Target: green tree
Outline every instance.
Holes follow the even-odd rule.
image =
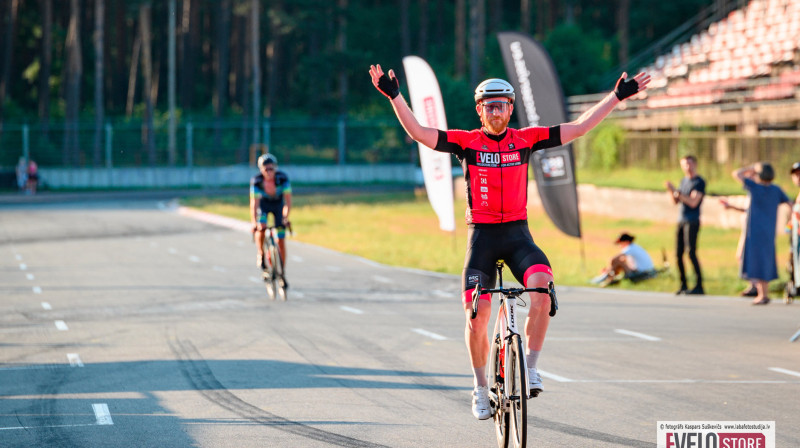
[[[600,77],[611,67],[608,59],[609,47],[596,34],[588,33],[574,25],[559,25],[548,37],[544,43],[553,60],[565,94],[568,96],[581,94],[594,93],[594,88]]]

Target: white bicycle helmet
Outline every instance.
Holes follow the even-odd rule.
[[[509,99],[513,103],[515,99],[515,95],[514,90],[511,84],[504,80],[496,78],[490,78],[482,82],[476,87],[474,99],[476,103],[480,102],[482,99],[496,97],[504,97]]]
[[[259,157],[258,160],[258,167],[262,167],[269,164],[276,165],[277,165],[277,160],[275,156],[271,154],[267,153],[269,154],[264,154]]]

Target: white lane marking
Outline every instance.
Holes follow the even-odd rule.
[[[176,210],[178,214],[219,226],[242,232],[250,233],[252,228],[250,222],[222,216],[182,206],[178,206]]]
[[[340,309],[347,312],[355,314],[364,314],[364,312],[362,310],[346,306],[340,306]]]
[[[455,294],[450,293],[440,290],[437,289],[432,291],[433,294],[439,297],[446,298],[451,298],[455,296]]]
[[[25,275],[28,280],[34,280],[34,275],[29,273]]]
[[[604,380],[596,380],[586,379],[584,380],[570,380],[574,383],[618,383],[643,384],[647,383],[660,384],[800,384],[800,380],[796,381],[776,380],[716,380],[694,379],[660,380],[647,379],[635,380],[614,379]]]
[[[218,266],[213,266],[212,270],[219,272],[226,272],[226,269],[224,267]]]
[[[67,331],[68,329],[68,327],[66,323],[62,320],[56,320],[54,323],[56,328],[61,331]]]
[[[547,337],[547,341],[569,341],[573,342],[580,341],[584,342],[609,341],[633,341],[628,337],[565,337],[560,337],[555,336],[551,337]]]
[[[621,329],[615,329],[614,332],[621,334],[639,338],[649,341],[659,341],[662,339],[657,337],[637,332]]]
[[[300,263],[301,263],[305,260],[303,258],[295,255],[290,255],[289,257],[290,261]]]
[[[257,283],[261,283],[263,280],[259,278],[251,276],[250,275],[249,280],[252,282]]]
[[[21,270],[25,270],[27,269],[27,265],[23,263],[20,263],[19,266]]]
[[[113,421],[110,414],[107,404],[103,403],[98,403],[92,405],[96,418],[96,425],[113,425]]]
[[[772,367],[768,369],[775,372],[776,372],[794,376],[800,377],[800,372],[785,369],[776,367]]]
[[[446,337],[429,331],[423,329],[415,328],[416,329],[412,329],[412,331],[419,334],[433,339],[442,341],[447,339]]]
[[[52,306],[47,302],[41,302],[41,305],[44,310],[52,310]]]
[[[34,426],[26,426],[8,427],[4,427],[0,428],[0,431],[7,430],[27,430],[39,428],[60,428],[79,427],[96,426],[96,422],[91,424],[82,424],[60,425],[56,425]]]
[[[36,294],[42,294],[42,288],[38,286],[34,286],[32,289],[33,293]]]
[[[196,256],[193,255],[188,257],[189,260],[196,263],[200,262],[200,258]]]
[[[564,377],[538,369],[537,370],[538,374],[539,373],[541,377],[554,380],[560,382],[573,382],[573,380]]]
[[[177,254],[177,249],[173,248],[169,248],[168,251],[171,254]]]
[[[341,272],[342,270],[340,267],[336,266],[332,266],[328,265],[330,266],[326,266],[325,269],[332,272]]]
[[[376,281],[383,283],[388,283],[386,284],[394,283],[394,281],[392,279],[378,275],[373,275],[372,278]]]
[[[305,296],[305,294],[297,291],[293,291],[295,292],[292,292],[292,296],[296,297],[297,298],[304,298]]]
[[[69,362],[70,366],[75,367],[84,367],[84,365],[80,357],[77,353],[70,353],[66,355]]]
[[[799,330],[790,338],[790,342],[795,342],[799,337],[800,339],[800,330]]]

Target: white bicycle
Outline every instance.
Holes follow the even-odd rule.
[[[500,297],[500,306],[494,328],[489,358],[488,381],[497,441],[500,448],[507,448],[511,439],[514,447],[522,448],[526,446],[527,432],[527,399],[538,395],[538,390],[532,395],[529,388],[524,347],[517,326],[517,300],[524,292],[548,293],[551,304],[549,316],[555,316],[558,306],[553,282],[549,282],[548,288],[503,288],[502,279],[503,261],[498,261],[496,265],[499,289],[483,289],[479,283],[473,292],[472,301],[472,320],[477,316],[477,306],[480,295],[498,293]]]

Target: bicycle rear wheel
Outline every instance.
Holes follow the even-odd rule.
[[[491,345],[489,363],[489,376],[488,378],[491,392],[490,397],[494,411],[493,418],[495,424],[496,440],[500,448],[507,448],[509,439],[509,415],[504,406],[505,398],[506,394],[505,390],[504,371],[504,353],[502,336],[498,333],[494,338]]]
[[[273,279],[273,284],[277,294],[281,301],[287,301],[287,293],[283,267],[283,261],[278,247],[273,245],[273,258],[274,261],[273,265],[275,272]]]
[[[526,391],[527,373],[524,360],[524,349],[519,335],[515,334],[511,336],[507,347],[506,370],[506,387],[509,398],[508,429],[513,446],[517,448],[521,448],[526,446],[527,431],[527,400]]]

